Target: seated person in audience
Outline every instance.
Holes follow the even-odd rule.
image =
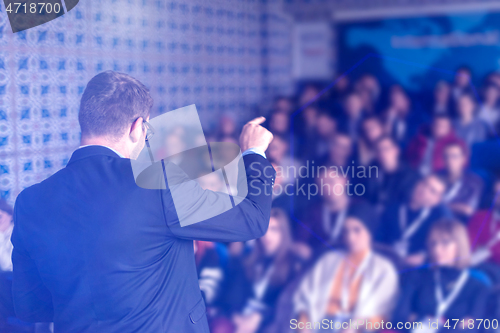
[[[221,244],[203,241],[194,241],[195,259],[198,273],[200,290],[202,291],[203,297],[207,306],[207,314],[210,316],[214,315],[213,311],[220,296],[222,283],[225,277],[224,262],[227,257],[227,249]]]
[[[410,98],[401,86],[395,85],[391,87],[389,98],[389,105],[387,109],[383,114],[384,118],[386,133],[394,137],[398,144],[404,147],[408,144],[409,140],[416,135],[421,124],[425,122],[425,117],[423,113],[412,109],[412,103]]]
[[[312,104],[299,112],[293,119],[292,117],[294,133],[299,140],[297,140],[297,145],[294,150],[294,155],[303,158],[308,158],[312,155],[311,151],[315,151],[318,139],[317,136],[317,129],[320,110],[317,104]]]
[[[487,76],[485,80],[486,84],[491,84],[496,85],[500,90],[500,72],[496,71],[491,71]]]
[[[476,265],[481,264],[488,261],[500,265],[500,182],[500,177],[498,177],[495,182],[494,187],[494,198],[492,210],[488,208],[480,210],[473,215],[468,223],[468,229],[471,242],[473,246],[473,250],[472,263]]]
[[[470,68],[466,66],[462,66],[457,69],[452,87],[452,97],[455,103],[456,103],[462,94],[470,90],[472,85],[471,81],[472,75]]]
[[[451,116],[451,89],[449,84],[445,81],[439,81],[436,85],[433,94],[433,99],[430,108],[431,116],[440,115],[446,115]]]
[[[435,116],[431,124],[430,128],[423,127],[420,133],[411,141],[408,147],[406,156],[411,166],[419,170],[424,175],[437,171],[442,170],[445,166],[443,150],[447,143],[458,140],[453,131],[451,120],[448,116],[441,115],[439,116]]]
[[[457,105],[457,114],[458,118],[453,122],[454,130],[457,136],[463,140],[469,147],[476,143],[485,141],[487,139],[488,131],[487,124],[480,118],[476,114],[476,101],[474,96],[470,93],[464,93],[458,98]]]
[[[333,100],[338,100],[342,98],[350,91],[351,85],[350,77],[347,75],[342,75],[336,79],[335,83],[332,88],[328,93],[330,94],[330,98]],[[338,71],[341,72],[343,71]]]
[[[294,185],[286,182],[286,178],[284,176],[283,168],[276,163],[272,163],[273,168],[277,171],[274,185],[273,190],[273,196],[272,207],[278,208],[282,209],[285,213],[290,214],[291,208],[290,203],[290,194],[293,195],[295,194]]]
[[[379,229],[379,240],[383,243],[392,246],[396,252],[408,266],[418,266],[424,263],[426,258],[425,249],[425,244],[428,232],[433,223],[442,218],[450,215],[446,208],[442,204],[442,199],[446,189],[446,184],[445,180],[434,174],[430,174],[416,183],[409,198],[401,202],[389,205],[381,217],[381,225]]]
[[[275,163],[280,166],[285,172],[282,172],[283,181],[287,183],[296,181],[293,172],[287,172],[285,171],[291,168],[298,169],[300,166],[299,161],[290,157],[290,145],[289,138],[283,137],[279,135],[274,135],[274,137],[266,152],[266,157],[273,163]]]
[[[500,119],[500,109],[498,103],[500,96],[500,91],[498,87],[494,84],[490,83],[485,87],[483,95],[483,102],[479,109],[478,115],[479,119],[483,120],[488,125],[489,135],[495,135],[495,130],[497,126]]]
[[[357,92],[350,92],[345,98],[343,102],[342,109],[339,119],[339,128],[350,136],[353,141],[357,140],[361,123],[363,118],[363,102],[361,98]]]
[[[285,213],[279,209],[273,208],[268,229],[265,235],[256,241],[250,253],[241,261],[231,263],[235,268],[225,291],[228,306],[227,314],[231,319],[235,332],[242,332],[249,333],[262,332],[268,324],[272,322],[276,311],[275,304],[282,291],[286,286],[301,270],[305,260],[296,252],[290,231],[289,221]]]
[[[351,138],[346,134],[342,132],[336,132],[330,139],[328,143],[328,150],[326,158],[324,158],[317,164],[327,166],[335,166],[339,168],[342,167],[346,167],[351,164],[352,160],[353,148],[353,142]]]
[[[347,211],[353,205],[374,213],[372,207],[360,198],[352,195],[353,191],[353,186],[349,179],[341,175],[332,175],[330,171],[321,170],[316,179],[316,184],[318,188],[319,202],[313,201],[297,215],[303,224],[296,223],[294,234],[296,239],[309,244],[313,249],[316,256],[332,246],[337,246],[341,239],[341,234],[342,228],[345,222]],[[348,195],[349,186],[350,190],[351,195]]]
[[[355,84],[354,90],[356,91],[361,98],[363,103],[363,109],[366,114],[372,114],[376,113],[379,109],[379,105],[381,93],[382,90],[380,86],[379,80],[373,75],[369,73],[365,73],[359,78]]]
[[[382,320],[387,320],[397,300],[398,284],[398,274],[390,261],[372,250],[373,241],[372,236],[377,227],[372,215],[366,211],[354,209],[350,209],[343,227],[343,238],[344,248],[326,253],[318,260],[314,266],[304,277],[295,294],[294,299],[295,318],[299,319],[302,327],[307,327],[307,322],[320,322],[324,319],[331,320],[335,322],[347,322],[351,319],[354,321],[362,319],[373,324]],[[301,332],[310,332],[314,330],[305,329]]]
[[[409,189],[413,188],[415,184],[420,178],[419,174],[400,159],[400,148],[391,136],[383,136],[377,142],[375,146],[376,152],[376,165],[378,169],[378,177],[374,177],[368,178],[366,189],[369,200],[376,208],[379,213],[390,204],[408,197]]]
[[[427,241],[427,247],[431,264],[422,268],[405,273],[401,278],[402,284],[401,288],[402,292],[392,320],[404,322],[421,322],[424,329],[428,328],[429,321],[438,323],[441,332],[454,331],[476,332],[478,325],[474,325],[475,329],[468,329],[468,319],[484,319],[489,288],[483,274],[477,271],[469,269],[470,245],[465,226],[457,221],[445,219],[434,224],[430,231]],[[461,321],[454,329],[456,320],[465,320],[465,330],[463,330]],[[448,319],[449,328],[445,327]]]
[[[328,111],[321,109],[318,115],[318,119],[314,134],[315,138],[314,145],[309,147],[310,151],[305,154],[310,159],[314,159],[317,157],[322,157],[329,153],[328,152],[331,140],[337,131],[337,121]]]
[[[4,199],[0,199],[0,331],[6,331],[7,318],[15,316],[12,295],[12,262],[11,257],[13,249],[13,246],[11,242],[11,236],[13,228],[13,209]]]
[[[289,136],[290,126],[290,116],[288,113],[280,111],[274,111],[269,117],[269,127],[268,125],[269,131],[270,131],[275,135],[279,135],[287,137]]]
[[[468,158],[468,150],[462,141],[449,142],[444,149],[445,163],[445,169],[438,173],[447,181],[447,189],[443,197],[443,203],[448,207],[455,217],[465,222],[469,219],[476,210],[482,195],[483,187],[483,183],[480,177],[467,170]]]
[[[298,105],[297,105],[299,108],[314,102],[318,97],[320,94],[320,88],[315,84],[311,83],[309,84],[308,84],[304,87],[299,95],[298,101]]]
[[[379,117],[375,116],[368,116],[362,120],[360,128],[361,134],[359,138],[356,147],[357,155],[356,157],[358,165],[366,166],[371,165],[375,158],[376,152],[375,147],[378,139],[383,136],[384,132],[383,125]]]
[[[223,114],[220,118],[216,133],[214,135],[214,142],[220,142],[224,138],[233,138],[238,143],[238,137],[236,120],[233,114]]]
[[[273,106],[273,110],[276,111],[283,112],[291,114],[294,110],[295,112],[295,106],[294,102],[291,97],[281,96],[277,96],[274,100]]]

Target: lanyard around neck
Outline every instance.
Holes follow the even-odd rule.
[[[443,200],[444,203],[450,203],[458,194],[462,186],[462,181],[460,180],[456,182],[455,182],[448,192],[444,195]]]
[[[347,207],[337,212],[337,215],[335,223],[332,228],[331,221],[331,213],[325,205],[323,207],[323,214],[322,218],[324,230],[330,235],[329,241],[336,241],[340,234],[347,214]]]
[[[271,276],[274,270],[274,264],[270,264],[268,268],[266,270],[264,274],[261,279],[257,281],[254,285],[254,291],[255,299],[260,300],[262,299],[266,291],[270,281]]]
[[[402,239],[407,240],[411,238],[418,230],[424,222],[430,213],[430,209],[426,208],[422,210],[417,218],[415,219],[408,225],[407,220],[407,209],[405,205],[401,205],[399,212],[399,216],[400,228],[402,232]]]
[[[445,299],[443,293],[441,286],[441,275],[439,269],[436,269],[434,273],[435,287],[435,296],[437,305],[436,310],[436,318],[441,318],[445,313],[449,307],[453,302],[463,288],[469,276],[469,270],[463,270],[459,277],[456,281],[451,291]]]
[[[368,252],[365,256],[360,264],[359,264],[351,278],[349,278],[349,262],[347,257],[345,258],[344,263],[344,272],[342,280],[341,308],[342,313],[346,314],[349,312],[350,292],[350,288],[351,284],[355,282],[361,275],[365,270],[372,256],[372,252]]]

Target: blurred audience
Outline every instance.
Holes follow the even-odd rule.
[[[235,271],[230,280],[226,285],[225,293],[226,303],[226,313],[230,316],[235,332],[240,333],[246,333],[261,332],[273,321],[276,309],[275,304],[281,292],[286,286],[301,270],[305,259],[309,254],[297,251],[296,245],[293,241],[290,230],[290,223],[285,213],[279,209],[273,207],[269,227],[265,235],[256,241],[251,250],[242,260],[232,263],[241,267],[239,270]]]
[[[378,177],[369,178],[367,182],[367,197],[376,207],[379,213],[392,201],[396,199],[403,199],[408,196],[408,189],[413,187],[420,177],[418,173],[407,165],[401,158],[400,148],[392,137],[386,135],[380,138],[375,145],[376,153],[376,164],[378,167]]]
[[[489,132],[490,135],[495,134],[495,130],[497,126],[500,119],[500,109],[498,105],[498,101],[500,97],[500,91],[498,86],[494,84],[490,83],[485,87],[484,92],[484,99],[482,104],[479,109],[478,114],[479,119],[483,120],[488,126]]]
[[[412,110],[412,103],[410,98],[401,86],[395,85],[391,87],[389,95],[389,104],[383,115],[385,120],[386,132],[395,138],[396,141],[403,146],[407,145],[411,138],[415,136],[423,122],[424,115],[416,110]]]
[[[472,74],[470,69],[466,66],[463,66],[457,69],[452,87],[452,96],[455,101],[459,99],[462,94],[470,89],[472,85]]]
[[[378,139],[384,135],[384,131],[383,124],[380,118],[372,115],[365,118],[361,121],[360,128],[361,133],[358,142],[356,149],[357,153],[356,159],[359,165],[367,166],[372,164],[376,156],[375,146]]]
[[[439,173],[446,180],[447,188],[443,198],[443,202],[457,218],[466,222],[476,210],[479,204],[483,191],[483,183],[479,176],[467,170],[468,158],[468,148],[464,146],[463,142],[459,141],[455,141],[447,144],[444,150],[445,162],[445,169]]]
[[[344,132],[348,134],[353,140],[357,139],[359,133],[359,129],[363,118],[363,102],[360,95],[355,92],[351,92],[344,98],[342,112],[340,116],[340,129]]]
[[[431,116],[440,115],[446,115],[451,116],[452,107],[451,104],[451,89],[449,84],[445,81],[439,81],[436,85],[434,90],[432,102],[430,105],[429,112]]]
[[[467,319],[495,318],[500,312],[496,290],[500,290],[500,180],[497,175],[500,166],[489,153],[498,140],[496,134],[500,125],[500,73],[493,72],[485,78],[483,87],[474,90],[472,72],[466,67],[460,67],[451,83],[441,79],[433,84],[431,90],[411,91],[398,84],[383,86],[373,74],[365,73],[357,77],[342,76],[330,91],[318,82],[303,83],[298,93],[292,96],[277,96],[271,107],[267,124],[275,139],[265,154],[278,172],[273,191],[273,209],[269,230],[261,239],[244,243],[220,244],[197,242],[195,255],[212,333],[270,333],[289,332],[291,318],[303,323],[325,319],[339,321],[362,319],[373,324],[383,321]],[[217,141],[237,143],[238,125],[246,119],[222,117],[218,128],[210,135]],[[481,92],[481,100],[472,93],[476,90]]]
[[[319,251],[324,250],[324,245],[338,244],[349,206],[352,202],[352,198],[349,197],[346,190],[349,180],[345,177],[329,173],[323,169],[318,176],[316,185],[320,190],[320,200],[311,202],[300,217],[305,226],[296,226],[294,236],[299,240],[310,244],[314,249]]]
[[[348,212],[343,229],[343,238],[344,248],[324,254],[304,278],[297,291],[294,298],[294,305],[296,317],[301,323],[314,322],[320,322],[325,319],[341,322],[362,319],[371,323],[380,322],[388,319],[395,304],[398,290],[398,276],[396,270],[389,260],[373,251],[373,234],[376,230],[372,215],[367,211],[353,209]]]
[[[410,143],[407,152],[407,158],[411,166],[419,170],[424,175],[434,171],[438,171],[444,168],[444,156],[443,152],[446,145],[450,142],[458,140],[453,131],[451,120],[448,116],[442,115],[434,117],[430,126],[430,128],[424,126],[421,130],[420,133],[415,136]]]
[[[472,258],[474,264],[480,264],[487,261],[491,261],[500,266],[500,182],[500,178],[497,178],[494,185],[494,194],[495,192],[492,209],[488,208],[477,211],[471,218],[468,224],[468,228],[471,242],[474,250]]]
[[[444,219],[433,225],[427,239],[427,251],[429,255],[430,265],[423,268],[411,271],[402,278],[401,294],[399,302],[394,315],[394,321],[411,322],[422,322],[424,330],[434,330],[427,324],[434,321],[440,327],[444,327],[446,320],[450,318],[450,328],[444,329],[454,331],[464,331],[461,325],[457,325],[455,330],[454,320],[465,320],[465,330],[472,332],[479,331],[476,324],[469,328],[467,320],[472,318],[477,319],[484,319],[486,315],[486,307],[489,289],[488,282],[484,279],[484,275],[469,269],[470,251],[470,245],[465,226],[460,222]]]
[[[351,158],[353,153],[353,141],[347,133],[337,132],[329,139],[328,143],[328,147],[327,156],[321,162],[322,165],[327,166],[346,167],[352,162]]]
[[[423,264],[426,258],[425,249],[425,244],[428,233],[434,222],[448,215],[447,210],[442,206],[442,201],[446,188],[446,183],[444,179],[434,174],[430,174],[419,181],[415,186],[409,199],[395,204],[389,205],[383,214],[381,219],[384,226],[379,230],[380,238],[382,242],[392,246],[398,255],[410,266],[417,266]]]
[[[469,93],[464,93],[458,97],[457,104],[457,113],[458,117],[454,123],[454,129],[458,137],[462,139],[469,147],[476,143],[485,141],[488,133],[488,128],[486,123],[481,118],[477,117],[476,111],[476,102],[474,96]]]

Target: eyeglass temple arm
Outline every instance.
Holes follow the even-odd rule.
[[[145,139],[147,148],[148,148],[149,155],[151,160],[151,163],[154,164],[154,159],[151,148],[150,149],[150,145],[148,139]]]

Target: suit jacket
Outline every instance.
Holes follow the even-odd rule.
[[[144,189],[136,185],[129,159],[121,158],[108,148],[100,146],[88,146],[75,151],[66,167],[42,182],[25,189],[17,198],[14,215],[15,225],[12,240],[14,245],[13,258],[14,269],[13,292],[16,313],[20,319],[33,322],[53,321],[55,332],[152,332],[208,332],[205,305],[198,283],[193,247],[193,239],[225,242],[244,241],[262,236],[266,232],[270,216],[272,187],[276,173],[262,170],[273,166],[261,155],[251,154],[243,157],[249,185],[247,197],[237,206],[219,215],[198,223],[181,227],[175,209],[170,189]],[[214,199],[215,192],[205,191],[198,186],[191,186],[186,196],[202,200]]]

